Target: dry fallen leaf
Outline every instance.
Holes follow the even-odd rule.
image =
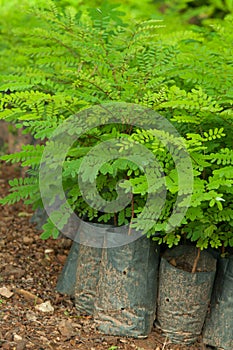
[[[0,295],[4,297],[9,298],[12,296],[13,296],[14,293],[10,291],[7,287],[3,286],[5,287],[1,287],[0,290]]]
[[[23,211],[24,212],[19,212],[18,215],[20,217],[28,217],[32,216],[32,213],[25,212]]]
[[[76,335],[77,335],[71,323],[67,320],[63,320],[59,323],[58,328],[58,329],[62,336],[66,338],[67,339],[69,339]]]
[[[177,264],[175,258],[173,258],[168,262],[175,267],[177,266]]]

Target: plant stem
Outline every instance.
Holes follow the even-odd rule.
[[[131,219],[129,225],[128,235],[132,234],[131,233],[131,224],[134,217],[134,197],[132,197],[131,208]]]
[[[192,273],[195,273],[196,271],[198,262],[200,258],[200,255],[201,251],[199,247],[197,250],[197,255],[194,261],[193,268],[192,269]]]
[[[223,244],[221,247],[221,254],[224,255],[225,253],[225,248]]]

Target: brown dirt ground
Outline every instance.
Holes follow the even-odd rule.
[[[99,333],[96,329],[92,318],[84,316],[77,316],[73,301],[67,296],[61,295],[55,292],[56,282],[72,243],[68,239],[64,239],[41,241],[39,233],[33,224],[29,223],[32,212],[21,203],[10,206],[0,207],[0,288],[4,286],[13,293],[11,297],[0,296],[0,349],[20,350],[29,349],[38,350],[61,349],[102,350],[200,350],[207,349],[200,339],[197,343],[191,346],[175,345],[161,335],[155,328],[146,339],[136,339],[110,336]],[[0,163],[0,198],[8,192],[8,178],[18,177],[21,169]],[[54,308],[53,313],[43,313],[35,309],[35,305],[49,300]]]

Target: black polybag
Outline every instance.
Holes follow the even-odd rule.
[[[146,335],[150,332],[155,318],[158,278],[159,250],[157,245],[152,240],[148,239],[139,232],[129,235],[128,230],[111,227],[107,225],[87,224],[83,223],[77,233],[76,239],[87,244],[82,244],[74,242],[60,278],[57,285],[57,290],[63,293],[69,294],[75,296],[75,304],[79,314],[85,314],[94,315],[95,321],[100,331],[106,334],[110,334],[135,337]]]
[[[233,350],[233,255],[228,258],[219,258],[217,268],[217,274],[212,294],[210,312],[207,316],[203,332],[203,339],[204,343],[212,346],[226,350]]]
[[[211,296],[215,275],[216,265],[216,261],[210,254],[205,251],[202,252],[198,263],[197,268],[205,272],[189,272],[175,266],[177,259],[182,256],[186,265],[192,266],[198,251],[194,246],[186,246],[180,246],[167,250],[161,261],[159,273],[159,286],[158,293],[157,316],[156,324],[172,342],[177,343],[191,344],[196,341],[202,330]]]
[[[143,237],[131,243],[120,247],[102,250],[102,254],[98,285],[97,288],[97,296],[95,300],[95,305],[94,318],[99,330],[106,334],[135,337],[148,335],[151,331],[156,314],[156,306],[158,278],[159,251],[157,245],[149,239]]]

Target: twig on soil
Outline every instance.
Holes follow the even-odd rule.
[[[163,346],[162,350],[164,350],[166,345],[167,345],[167,338],[168,340],[167,336],[166,336]]]
[[[43,300],[36,295],[28,291],[21,289],[15,288],[14,291],[16,293],[20,295],[21,295],[28,300],[30,300],[34,301],[35,304],[39,304],[43,302]]]

